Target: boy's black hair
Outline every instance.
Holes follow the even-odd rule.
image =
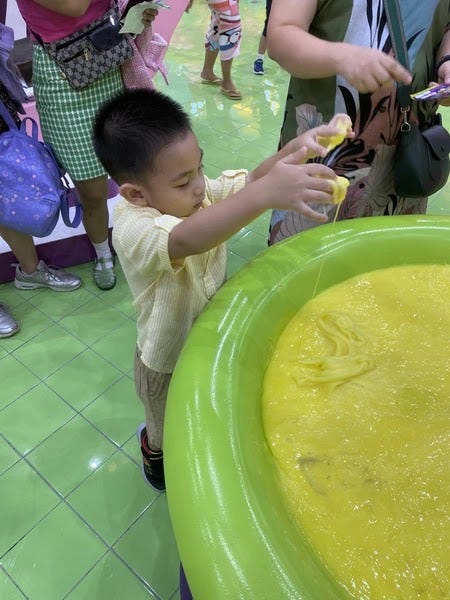
[[[125,91],[105,103],[96,114],[93,129],[93,141],[95,153],[109,175],[119,184],[127,182],[139,182],[152,170],[155,158],[164,147],[192,131],[189,117],[179,104],[167,96],[155,90],[137,89]]]

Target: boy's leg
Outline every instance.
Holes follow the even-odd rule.
[[[271,7],[272,0],[266,0],[266,13],[263,31],[260,38],[258,49],[258,53],[255,61],[254,62],[253,71],[256,75],[260,75],[264,74],[264,66],[263,62],[264,58],[267,48],[267,30]]]
[[[222,84],[222,89],[226,91],[231,99],[241,99],[241,94],[236,88],[231,76],[231,70],[233,59],[227,60],[221,60],[222,76],[223,81]]]
[[[254,74],[259,75],[264,75],[264,54],[266,50],[266,37],[262,34],[260,41],[258,49],[258,53],[256,58],[253,64],[253,70]]]
[[[264,34],[262,34],[260,38],[260,40],[258,48],[258,57],[263,58],[267,48],[267,42],[266,35]]]
[[[201,73],[201,78],[204,83],[218,84],[222,82],[221,78],[217,76],[214,71],[214,67],[218,53],[218,48],[217,50],[211,49],[206,48],[203,67]]]
[[[146,418],[146,423],[139,426],[137,433],[143,459],[143,473],[146,480],[153,488],[159,491],[165,490],[165,485],[162,450],[164,417],[168,390],[171,374],[155,372],[144,365],[140,357],[140,350],[136,347],[134,371],[136,391],[144,406]]]
[[[184,571],[183,567],[180,563],[180,599],[183,600],[193,600],[193,599]]]
[[[241,93],[237,90],[234,82],[231,76],[231,69],[234,57],[239,56],[242,32],[239,10],[239,3],[235,0],[208,0],[211,11],[215,16],[217,24],[216,35],[213,42],[218,49],[221,62],[222,74],[222,86],[221,90],[224,95],[233,100],[238,100],[242,97]]]
[[[214,71],[214,66],[219,52],[218,45],[218,16],[215,11],[211,10],[211,17],[208,30],[205,36],[205,49],[204,62],[201,74],[201,78],[204,83],[220,84],[221,80]]]

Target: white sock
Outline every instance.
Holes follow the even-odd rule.
[[[113,267],[113,258],[109,243],[108,237],[104,242],[98,243],[97,244],[93,243],[94,248],[98,259],[102,258],[106,259],[106,267]],[[101,269],[100,264],[95,268]]]
[[[263,60],[264,58],[264,54],[257,54],[257,59],[259,59]]]

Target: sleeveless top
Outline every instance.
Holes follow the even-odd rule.
[[[86,25],[99,18],[109,9],[111,4],[110,0],[91,0],[90,4],[85,14],[79,17],[70,17],[56,12],[39,5],[33,0],[16,0],[21,14],[29,29],[41,37],[44,42],[52,42],[63,38],[73,33]]]

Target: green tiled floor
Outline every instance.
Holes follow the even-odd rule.
[[[74,293],[56,294],[45,290],[18,292],[11,284],[0,286],[0,299],[8,304],[23,327],[16,337],[0,341],[0,600],[31,600],[138,600],[146,598],[178,598],[178,557],[168,515],[166,496],[152,491],[141,479],[139,449],[133,434],[144,413],[135,395],[132,378],[132,361],[135,338],[135,323],[129,294],[122,273],[114,290],[101,292],[91,282],[91,264],[74,268],[86,284]],[[254,76],[251,69],[264,17],[264,1],[240,1],[244,31],[241,56],[234,62],[235,79],[245,98],[236,104],[221,96],[217,88],[199,83],[199,73],[203,58],[203,34],[209,18],[206,4],[198,0],[189,14],[183,17],[168,53],[170,87],[159,86],[181,103],[189,113],[205,154],[206,173],[215,177],[223,168],[252,167],[276,149],[288,77],[269,60],[263,78]],[[229,243],[229,275],[233,274],[266,245],[267,214],[234,236]],[[450,187],[430,200],[430,213],[449,213]]]

